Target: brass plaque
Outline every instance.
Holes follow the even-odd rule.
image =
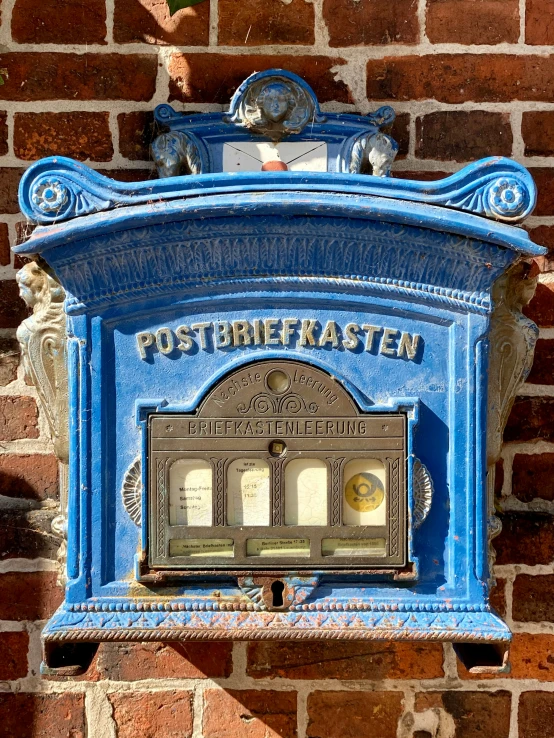
[[[367,569],[401,567],[406,564],[406,417],[400,413],[362,413],[342,384],[325,372],[298,361],[258,361],[225,377],[212,390],[195,413],[151,414],[148,425],[149,471],[149,563],[152,568],[179,570],[226,570]]]

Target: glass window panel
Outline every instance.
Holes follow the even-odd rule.
[[[209,462],[199,459],[182,459],[173,463],[169,472],[169,495],[170,505],[169,516],[171,525],[212,526],[212,486],[213,482],[212,467]]]
[[[355,459],[346,464],[343,471],[343,523],[347,525],[369,525],[380,526],[386,524],[386,470],[382,461],[375,459]]]
[[[261,459],[235,459],[229,464],[227,472],[227,521],[229,525],[266,526],[270,524],[270,473],[269,464]]]
[[[232,539],[171,539],[169,547],[169,556],[210,557],[232,557],[234,552]]]
[[[310,553],[310,544],[309,539],[248,539],[246,547],[247,556],[300,556],[309,557]]]
[[[328,524],[327,507],[327,487],[328,469],[324,461],[317,459],[294,459],[285,466],[285,525],[305,525],[323,526]]]

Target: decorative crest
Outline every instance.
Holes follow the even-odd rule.
[[[310,86],[295,74],[282,70],[270,70],[251,75],[239,87],[232,98],[227,120],[277,141],[286,136],[301,133],[308,123],[321,123],[326,119],[320,112],[316,97]]]

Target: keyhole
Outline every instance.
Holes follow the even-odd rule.
[[[283,598],[284,584],[282,581],[276,580],[271,584],[271,589],[273,596],[272,607],[279,607],[283,606]]]

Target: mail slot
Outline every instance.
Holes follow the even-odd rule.
[[[281,69],[252,74],[237,90],[226,113],[187,115],[160,105],[155,114],[162,131],[151,147],[161,179],[135,183],[115,182],[70,159],[48,158],[29,166],[20,185],[21,210],[38,228],[15,252],[32,258],[18,273],[21,294],[33,310],[18,331],[29,379],[35,383],[62,467],[62,499],[56,530],[65,531],[66,599],[45,627],[43,673],[82,674],[102,641],[163,641],[231,639],[354,639],[451,641],[469,669],[504,671],[511,632],[489,604],[498,523],[494,513],[494,475],[505,423],[517,389],[529,370],[538,329],[521,311],[536,287],[530,258],[543,252],[518,225],[533,209],[536,189],[528,172],[510,159],[488,158],[434,183],[395,179],[390,173],[397,147],[388,131],[395,114],[388,106],[366,116],[321,112],[314,93],[302,79]]]

